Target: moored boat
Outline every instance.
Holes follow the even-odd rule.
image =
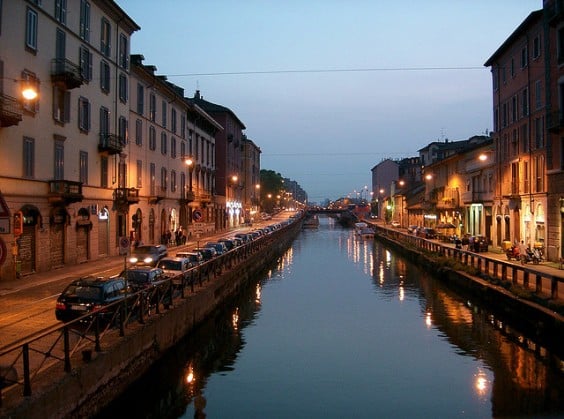
[[[319,226],[319,220],[317,215],[312,215],[304,220],[302,226],[304,228],[318,228]]]

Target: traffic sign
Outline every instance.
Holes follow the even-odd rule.
[[[203,219],[203,213],[201,209],[196,209],[195,211],[194,209],[192,216],[194,221],[202,221]]]
[[[128,237],[127,236],[123,236],[119,238],[119,251],[120,255],[125,255],[128,253],[130,246],[130,241]]]

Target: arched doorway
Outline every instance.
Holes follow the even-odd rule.
[[[89,211],[85,208],[80,208],[78,212],[78,217],[76,225],[77,264],[88,260],[89,256],[89,233],[92,227],[92,223],[90,220],[90,215]]]
[[[68,214],[65,208],[61,206],[52,208],[50,215],[49,242],[51,269],[64,265],[64,260],[65,254],[64,250],[65,238],[65,227],[69,218]]]
[[[21,262],[21,274],[29,274],[35,272],[36,268],[36,238],[37,226],[41,226],[42,220],[39,210],[34,206],[30,205],[26,205],[21,208],[21,211],[23,215],[23,234],[18,238],[19,252],[19,258]]]
[[[142,211],[138,208],[133,217],[133,221],[132,225],[133,231],[133,240],[138,242],[139,243],[143,242],[142,231],[142,222],[143,220],[142,215]]]
[[[170,239],[168,236],[169,231],[168,228],[168,220],[167,218],[165,209],[161,209],[161,217],[160,224],[161,226],[160,231],[161,243],[163,244],[167,244]]]
[[[155,243],[155,213],[153,208],[151,208],[149,214],[149,242],[151,243]]]

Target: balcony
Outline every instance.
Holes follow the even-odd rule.
[[[179,199],[179,204],[182,205],[186,205],[195,200],[195,195],[193,191],[187,191],[184,195],[184,196]]]
[[[48,202],[52,204],[58,204],[62,203],[66,205],[76,202],[80,202],[84,199],[82,192],[82,182],[69,181],[63,180],[52,180],[48,182],[49,184]]]
[[[134,204],[139,202],[139,189],[133,188],[116,188],[113,193],[114,197],[114,201],[127,204],[127,205]]]
[[[82,76],[80,67],[66,59],[53,59],[51,63],[51,80],[55,83],[61,83],[68,89],[73,89],[81,86],[85,82]]]
[[[99,141],[98,150],[101,152],[106,152],[111,155],[121,153],[125,145],[124,139],[114,134],[100,133],[99,137]]]
[[[22,121],[23,117],[23,111],[22,104],[15,98],[0,93],[0,127],[6,127],[10,126],[17,125]]]
[[[556,133],[560,131],[564,128],[564,115],[560,110],[556,110],[556,111],[549,112],[547,116],[547,128],[549,132],[553,132]]]

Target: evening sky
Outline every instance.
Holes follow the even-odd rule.
[[[215,0],[205,1],[183,0],[117,0],[118,5],[142,28],[131,37],[131,52],[145,56],[144,64],[154,66],[173,83],[185,89],[185,95],[191,98],[198,89],[204,99],[230,108],[246,126],[245,134],[262,149],[261,166],[298,182],[314,202],[342,197],[371,186],[371,168],[386,158],[394,159],[418,155],[418,150],[433,141],[460,140],[490,132],[492,128],[492,94],[490,69],[482,66],[531,12],[542,8],[542,0],[416,0],[408,1],[352,0],[348,1],[326,0]]]

